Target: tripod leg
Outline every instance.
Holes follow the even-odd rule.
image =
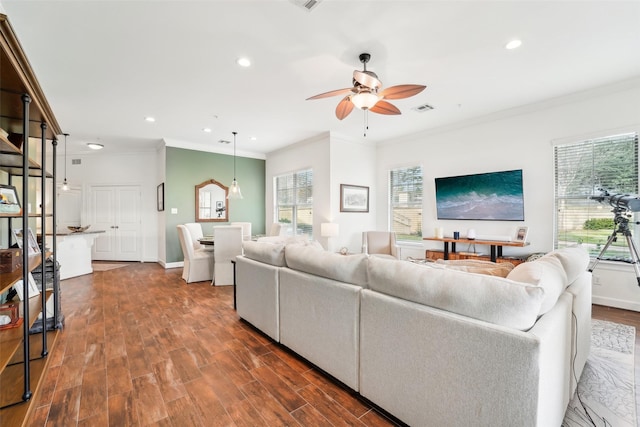
[[[632,239],[631,233],[625,233],[625,235],[627,242],[630,254],[631,254],[632,262],[635,272],[638,284],[640,287],[640,266],[639,268],[640,259],[635,243]]]
[[[602,249],[599,254],[596,258],[593,264],[588,270],[589,272],[593,272],[596,266],[602,258],[603,255],[611,244],[616,240],[616,235],[617,233],[614,229],[614,231],[608,239],[605,245]]]

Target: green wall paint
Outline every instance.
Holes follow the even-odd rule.
[[[165,209],[166,263],[181,262],[183,258],[177,234],[176,225],[195,221],[195,186],[207,180],[213,179],[227,186],[231,184],[233,177],[233,156],[171,147],[166,147]],[[265,234],[265,160],[236,157],[236,178],[239,184],[244,198],[240,200],[228,200],[229,221],[243,221],[252,222],[252,234]],[[204,234],[212,234],[213,225],[225,225],[229,223],[213,222],[202,222]],[[178,214],[171,214],[171,208],[177,208]]]

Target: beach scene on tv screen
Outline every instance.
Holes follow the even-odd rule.
[[[515,170],[439,178],[435,178],[436,190],[437,219],[486,220],[496,220],[519,221],[524,220],[524,207],[522,177],[522,170]]]

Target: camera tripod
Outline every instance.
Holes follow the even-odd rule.
[[[601,259],[603,255],[612,243],[617,241],[617,234],[619,233],[625,236],[630,255],[631,255],[631,264],[633,264],[638,284],[640,287],[640,258],[638,254],[638,250],[632,238],[631,230],[629,228],[629,218],[631,215],[627,213],[628,209],[620,207],[616,207],[611,211],[614,212],[614,229],[611,235],[597,257],[593,264],[589,269],[589,272],[593,272],[596,266]],[[640,224],[640,222],[635,222],[635,224]]]

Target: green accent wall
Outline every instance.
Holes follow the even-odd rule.
[[[177,225],[195,221],[195,186],[212,178],[228,187],[233,181],[234,156],[172,147],[166,147],[165,196],[165,209],[166,263],[184,261],[177,233]],[[240,200],[228,200],[229,221],[241,221],[252,222],[252,234],[265,234],[265,160],[236,157],[236,177],[244,198]],[[213,225],[229,225],[225,222],[202,222],[204,235],[213,234]],[[177,208],[177,214],[171,214],[171,208]]]

